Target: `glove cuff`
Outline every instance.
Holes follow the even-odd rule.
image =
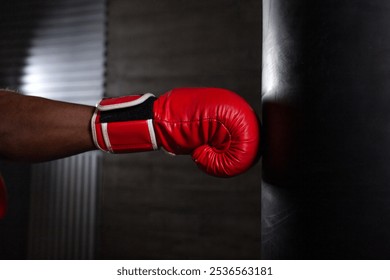
[[[143,95],[134,95],[112,98],[106,98],[101,100],[97,106],[91,121],[91,125],[93,140],[97,148],[107,152],[116,153],[139,152],[159,149],[158,147],[153,125],[153,104],[156,99],[153,94],[148,93]]]

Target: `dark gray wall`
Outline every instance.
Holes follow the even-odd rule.
[[[203,174],[187,156],[170,157],[161,152],[149,153],[105,156],[99,227],[98,258],[112,259],[260,259],[260,168],[259,164],[243,175],[230,179],[219,179]],[[219,0],[197,1],[172,0],[168,1],[140,0],[113,0],[108,3],[108,49],[107,96],[116,96],[140,92],[151,92],[160,94],[174,87],[199,87],[203,86],[224,87],[236,91],[250,102],[256,110],[260,110],[261,32],[261,0]]]

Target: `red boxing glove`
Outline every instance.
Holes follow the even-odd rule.
[[[4,217],[6,213],[7,206],[7,202],[6,187],[3,179],[1,175],[0,176],[0,219],[4,218]]]
[[[245,100],[238,95],[228,90],[215,88],[184,88],[173,90],[157,98],[150,94],[129,96],[103,99],[98,105],[91,122],[93,138],[96,146],[104,151],[116,153],[156,150],[161,147],[171,154],[191,154],[193,159],[198,166],[207,173],[219,177],[228,177],[238,175],[251,167],[257,156],[260,138],[259,124],[255,113]]]

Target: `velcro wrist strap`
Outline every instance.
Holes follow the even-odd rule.
[[[113,153],[120,153],[144,151],[154,150],[158,149],[158,147],[153,125],[153,104],[156,99],[153,94],[148,93],[143,95],[135,95],[112,98],[104,98],[97,106],[91,121],[92,134],[95,145],[101,150]]]

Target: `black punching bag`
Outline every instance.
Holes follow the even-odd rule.
[[[311,1],[263,0],[263,66],[262,89],[264,136],[265,143],[263,161],[262,204],[262,258],[267,259],[390,259],[390,0],[333,0]]]

